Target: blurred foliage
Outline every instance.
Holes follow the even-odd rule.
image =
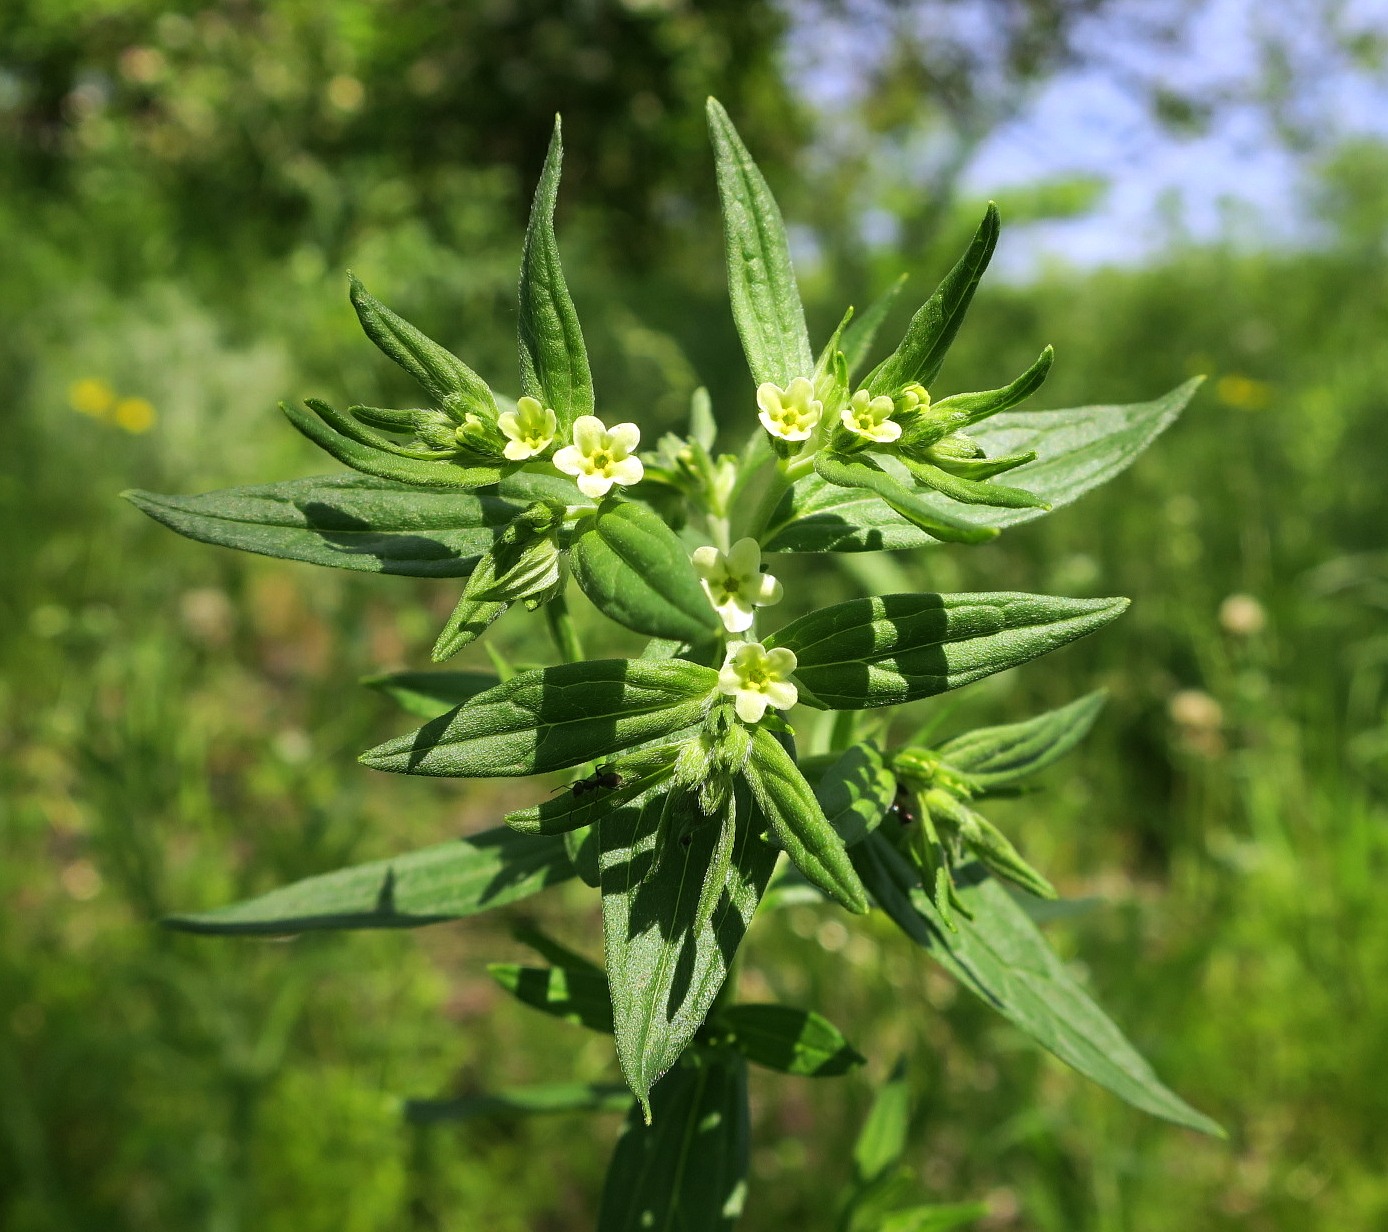
[[[370,775],[352,757],[401,723],[355,676],[422,662],[454,587],[294,568],[178,541],[115,501],[125,486],[191,491],[332,469],[279,420],[274,399],[315,394],[391,402],[394,377],[359,337],[340,273],[343,264],[509,391],[519,213],[540,158],[532,146],[560,101],[570,150],[561,236],[605,403],[672,421],[702,380],[729,423],[751,422],[710,217],[701,97],[716,87],[766,164],[790,161],[805,134],[776,65],[780,17],[770,4],[573,4],[549,27],[521,5],[17,3],[0,8],[0,384],[0,961],[0,1227],[17,1232],[588,1228],[617,1119],[407,1127],[399,1100],[551,1079],[610,1080],[611,1048],[498,998],[481,962],[521,954],[496,922],[385,935],[232,943],[165,934],[156,919],[491,824],[516,799],[496,790]],[[1305,252],[1180,247],[1145,271],[1049,272],[1031,286],[986,285],[941,381],[942,391],[1000,384],[1053,342],[1059,359],[1043,404],[1137,400],[1199,371],[1212,378],[1188,414],[1132,472],[1079,505],[980,548],[856,562],[853,589],[998,588],[1133,595],[1133,611],[1103,638],[929,708],[944,730],[1020,717],[1106,684],[1111,708],[1081,756],[999,819],[1082,909],[1048,927],[1165,1078],[1232,1128],[1230,1145],[1196,1140],[1130,1113],[1036,1052],[889,934],[803,905],[767,917],[750,938],[744,994],[821,1008],[873,1056],[908,1055],[918,1110],[909,1160],[924,1191],[947,1200],[987,1194],[992,1227],[1067,1231],[1371,1228],[1388,1221],[1385,926],[1377,889],[1388,866],[1388,571],[1382,460],[1388,447],[1388,310],[1381,145],[1327,151],[1315,190],[1323,231]],[[746,1228],[818,1227],[843,1181],[869,1082],[813,1085],[763,1074],[754,1081],[754,1193]],[[903,227],[874,242],[816,211],[815,178],[786,208],[802,233],[810,314],[823,337],[846,293],[860,303],[909,267],[908,300],[941,272]],[[557,892],[536,907],[576,948],[594,950],[598,928]],[[1084,207],[1085,184],[1030,189],[1011,216],[1047,217]],[[974,211],[952,202],[935,229],[947,246]],[[520,659],[533,653],[503,622],[498,643]],[[598,647],[621,640],[592,616],[584,632]]]

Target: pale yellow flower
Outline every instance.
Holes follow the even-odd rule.
[[[841,410],[841,423],[850,431],[871,441],[884,444],[896,441],[901,436],[902,426],[890,418],[895,408],[893,398],[883,395],[872,397],[867,390],[859,390],[851,398],[848,406]]]
[[[784,648],[776,648],[769,651],[759,642],[729,642],[725,662],[719,676],[718,688],[721,693],[735,698],[734,706],[739,718],[748,723],[759,723],[769,706],[782,711],[791,708],[798,701],[798,689],[788,678],[798,665],[794,652]]]
[[[119,427],[133,434],[141,434],[148,431],[155,425],[156,413],[154,406],[147,400],[139,397],[123,397],[116,402],[111,413],[111,417]]]
[[[728,631],[738,633],[746,631],[754,621],[754,608],[773,605],[782,599],[783,588],[777,579],[760,571],[761,553],[757,540],[749,537],[735,542],[726,554],[711,546],[700,547],[692,555],[695,570],[710,601]]]
[[[808,439],[820,420],[823,410],[822,402],[814,398],[814,387],[810,380],[800,377],[792,380],[784,390],[769,381],[760,385],[756,391],[760,422],[772,436],[791,442],[800,442]]]
[[[609,430],[597,416],[586,415],[576,418],[573,427],[573,444],[560,449],[553,457],[554,465],[560,470],[575,477],[580,491],[591,499],[599,499],[607,494],[613,485],[630,486],[640,482],[644,473],[643,463],[633,453],[639,443],[640,431],[635,423],[619,423]]]
[[[554,410],[542,406],[538,399],[525,395],[518,400],[515,411],[505,411],[498,416],[497,425],[508,440],[503,452],[506,459],[520,461],[542,454],[552,442],[557,430],[557,420]]]

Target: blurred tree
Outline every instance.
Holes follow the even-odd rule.
[[[493,0],[464,4],[433,0],[348,0],[328,6],[296,0],[236,0],[223,4],[130,0],[94,3],[16,0],[0,9],[0,163],[13,187],[85,201],[155,196],[170,230],[185,242],[209,241],[221,249],[248,230],[257,245],[282,248],[307,233],[328,251],[339,252],[354,230],[382,211],[436,221],[446,213],[456,167],[501,166],[515,169],[514,208],[541,164],[555,111],[565,112],[573,188],[606,219],[605,236],[626,254],[649,254],[691,204],[708,198],[701,102],[709,92],[724,98],[763,154],[786,162],[807,132],[775,61],[786,20],[772,0]]]

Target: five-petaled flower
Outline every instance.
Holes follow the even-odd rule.
[[[872,397],[867,390],[858,390],[841,412],[841,423],[850,431],[873,442],[885,444],[896,441],[902,434],[901,425],[890,418],[895,408],[893,398],[883,395]]]
[[[506,458],[513,461],[521,461],[542,454],[552,442],[557,430],[557,420],[554,410],[543,406],[535,397],[523,396],[518,400],[515,411],[504,411],[499,416],[496,424],[508,439],[503,451]]]
[[[755,608],[773,605],[781,600],[784,590],[777,579],[760,571],[761,555],[757,540],[747,537],[735,542],[726,554],[711,546],[699,547],[692,555],[693,564],[711,603],[728,631],[738,633],[746,631],[753,624]]]
[[[748,723],[759,723],[769,705],[781,711],[791,708],[798,699],[797,687],[787,679],[798,665],[794,652],[784,648],[776,648],[769,651],[759,642],[732,641],[728,644],[726,660],[719,674],[718,688],[721,693],[735,698],[734,706],[738,717]]]
[[[640,482],[644,473],[643,463],[632,454],[640,440],[640,430],[634,422],[619,423],[609,430],[598,417],[591,415],[578,416],[573,425],[573,444],[560,449],[554,456],[553,463],[560,470],[575,477],[580,490],[591,499],[599,499],[607,494],[613,485],[629,486]]]
[[[814,386],[807,378],[797,377],[784,390],[768,381],[758,386],[757,395],[760,422],[771,435],[786,441],[795,442],[807,440],[819,422],[823,411],[822,402],[814,398]]]

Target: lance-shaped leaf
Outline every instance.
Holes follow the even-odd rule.
[[[878,826],[895,799],[897,779],[887,768],[879,751],[872,744],[860,743],[850,747],[825,769],[814,789],[826,818],[846,846],[859,842]]]
[[[815,469],[821,479],[840,487],[870,492],[893,512],[936,540],[966,543],[984,542],[996,537],[997,531],[988,527],[970,526],[959,521],[949,512],[909,489],[871,459],[861,455],[847,456],[821,451],[814,458]]]
[[[424,577],[466,577],[503,527],[518,511],[520,506],[495,495],[424,490],[366,475],[348,473],[218,491],[194,496],[170,496],[131,489],[121,495],[158,522],[191,539],[268,556],[345,569]]]
[[[452,411],[459,420],[468,412],[479,413],[494,422],[498,412],[492,392],[486,382],[455,356],[370,295],[355,275],[349,273],[351,300],[364,331],[380,350],[418,381],[438,405]]]
[[[853,1153],[855,1180],[860,1187],[868,1186],[886,1176],[901,1161],[907,1147],[911,1112],[909,1083],[907,1079],[904,1059],[899,1059],[887,1081],[878,1088],[868,1114],[855,1142]]]
[[[363,754],[359,760],[371,767],[392,772],[455,777],[499,777],[528,775],[563,769],[663,737],[699,721],[718,679],[715,670],[680,660],[653,661],[613,659],[568,664],[521,673],[407,735],[391,740]]]
[[[814,365],[804,313],[792,265],[781,214],[765,180],[721,105],[710,97],[707,108],[722,206],[731,308],[754,382],[771,382],[785,389],[794,378],[811,376]]]
[[[881,326],[890,312],[907,280],[908,275],[902,274],[860,316],[856,317],[843,333],[841,349],[844,353],[850,376],[859,371],[867,359]]]
[[[1151,402],[1121,406],[1094,406],[1046,411],[1007,412],[996,416],[970,434],[992,458],[1035,452],[1041,456],[1010,471],[1009,478],[1057,510],[1125,470],[1182,411],[1200,383],[1199,377]],[[764,550],[797,552],[911,550],[936,542],[938,538],[914,525],[875,496],[843,491],[814,474],[797,482],[778,507],[763,538]],[[1014,509],[961,505],[937,493],[922,493],[918,501],[952,522],[978,528],[1007,528],[1045,515],[1045,509]]]
[[[957,475],[929,462],[904,456],[902,462],[917,481],[960,503],[1012,508],[1050,508],[1045,500],[1026,490]]]
[[[404,855],[315,876],[240,903],[205,912],[176,915],[163,921],[170,928],[197,933],[284,935],[317,930],[403,928],[466,917],[516,902],[575,875],[560,839],[522,836],[502,827]]]
[[[350,417],[315,399],[307,401],[310,412],[283,402],[279,406],[293,426],[337,460],[355,470],[399,483],[431,488],[469,489],[496,485],[504,472],[502,465],[468,460],[462,455],[455,459],[427,460],[399,455],[362,440],[369,430]]]
[[[851,912],[863,914],[869,909],[865,893],[847,854],[844,841],[829,823],[813,791],[788,752],[768,729],[758,724],[753,735],[751,750],[744,774],[772,837],[806,878]]]
[[[873,1232],[946,1232],[975,1223],[989,1215],[989,1205],[985,1202],[938,1204],[926,1204],[889,1212],[873,1225]]]
[[[515,964],[488,964],[487,971],[499,985],[523,1003],[557,1018],[601,1032],[611,1033],[613,1029],[612,1014],[606,979],[601,971],[586,968],[532,967]]]
[[[405,671],[375,675],[364,678],[359,682],[388,696],[409,713],[426,719],[436,717],[500,683],[497,675],[479,672],[421,672]]]
[[[998,389],[953,395],[937,400],[932,404],[927,422],[938,423],[941,416],[948,416],[946,432],[956,432],[1020,404],[1037,391],[1044,383],[1054,360],[1053,348],[1047,345],[1033,364],[1015,380]]]
[[[519,292],[519,351],[522,395],[534,397],[555,412],[562,437],[577,417],[594,412],[594,394],[588,358],[578,317],[563,274],[554,228],[554,217],[562,160],[561,126],[558,116],[534,198],[523,250]]]
[[[955,913],[953,930],[945,924],[907,860],[879,833],[853,849],[855,864],[877,902],[890,918],[964,985],[1060,1059],[1136,1107],[1166,1120],[1221,1137],[1219,1125],[1195,1110],[1164,1086],[1122,1033],[1084,991],[1007,891],[972,864],[955,870],[958,895],[969,915]]]
[[[569,557],[576,582],[595,606],[607,616],[630,629],[648,636],[693,643],[704,639],[721,626],[691,564],[690,552],[671,528],[648,507],[627,501],[608,501],[593,516],[582,520]]]
[[[736,835],[723,890],[710,919],[696,928],[699,902],[721,829],[718,819],[703,819],[692,794],[677,790],[653,793],[640,807],[629,806],[603,819],[598,829],[606,963],[611,993],[618,1055],[625,1078],[643,1105],[650,1100],[651,1088],[682,1054],[711,1008],[776,863],[777,852],[758,836],[764,824],[745,789],[736,791]]]
[[[607,814],[667,780],[671,775],[679,749],[679,745],[663,744],[639,750],[613,760],[601,769],[618,781],[616,786],[585,787],[582,780],[572,788],[566,787],[555,797],[538,805],[510,813],[505,818],[506,824],[521,833],[557,834],[573,831],[594,823]]]
[[[1090,730],[1105,701],[1105,694],[1099,690],[1065,706],[1020,723],[979,729],[951,739],[935,751],[943,762],[967,773],[972,781],[987,792],[1008,787],[1054,763],[1074,748]]]
[[[800,700],[823,708],[860,709],[912,701],[966,685],[991,674],[1023,664],[1107,624],[1128,607],[1126,598],[1076,599],[1002,592],[950,595],[926,594],[877,596],[849,601],[800,617],[765,640],[765,645],[787,647],[797,655],[796,679],[801,683]]]
[[[617,1144],[604,1186],[596,1232],[732,1232],[743,1210],[749,1150],[749,1124],[746,1065],[742,1057],[731,1049],[701,1049],[678,1067],[652,1095],[652,1118],[644,1120],[640,1108],[632,1108]]]
[[[621,1084],[554,1083],[505,1089],[494,1092],[451,1099],[413,1099],[406,1102],[404,1112],[409,1123],[420,1125],[463,1121],[481,1117],[495,1117],[560,1113],[628,1111],[634,1101],[628,1088]]]
[[[869,374],[865,384],[872,395],[892,394],[905,385],[916,382],[928,387],[935,378],[964,318],[976,288],[991,258],[998,238],[999,218],[996,206],[990,203],[970,246],[931,296],[912,318],[905,336],[895,352]]]
[[[820,1077],[840,1076],[863,1064],[865,1060],[832,1023],[817,1013],[785,1005],[744,1003],[728,1007],[717,1014],[716,1028],[730,1034],[730,1043],[751,1062],[779,1072],[801,1076]]]

